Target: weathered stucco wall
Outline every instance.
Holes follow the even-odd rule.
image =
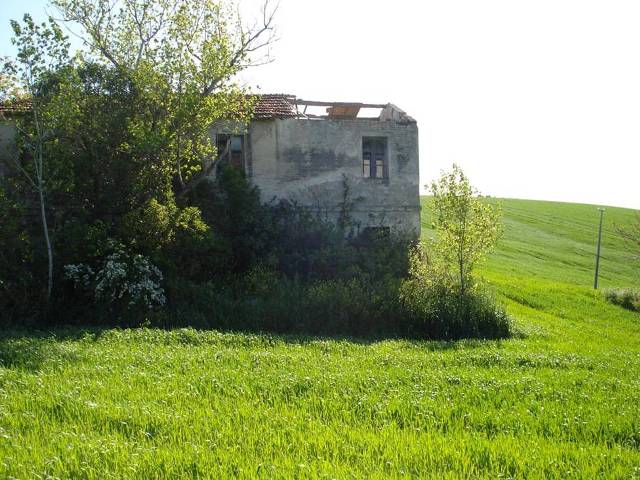
[[[351,213],[361,228],[368,226],[388,226],[394,229],[419,234],[420,224],[418,130],[415,122],[382,121],[375,119],[277,119],[252,122],[248,133],[247,172],[253,183],[259,187],[264,202],[276,198],[288,198],[296,200],[300,205],[313,208],[333,219],[337,218],[343,198],[345,178],[350,186],[350,199],[355,202]],[[362,168],[362,137],[387,137],[388,179],[364,178]]]
[[[7,160],[10,160],[17,155],[17,150],[15,144],[16,129],[15,126],[8,123],[0,123],[0,175],[3,175],[7,170]]]

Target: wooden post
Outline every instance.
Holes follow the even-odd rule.
[[[600,256],[601,244],[602,228],[604,208],[599,208],[600,216],[597,247],[596,256],[595,278],[594,279],[594,289],[598,290],[598,280],[599,268]]]

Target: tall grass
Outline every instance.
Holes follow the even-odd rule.
[[[591,207],[507,200],[505,241],[481,270],[515,321],[516,337],[506,340],[420,341],[395,340],[365,341],[356,339],[226,333],[188,329],[88,330],[70,329],[43,333],[5,332],[0,335],[0,478],[471,478],[639,478],[640,472],[640,322],[638,314],[613,305],[592,289],[589,270],[593,261]],[[608,287],[631,287],[637,278],[616,238],[605,232],[602,284]],[[606,211],[624,220],[627,211]]]
[[[385,341],[368,343],[331,339],[200,332],[190,329],[168,331],[142,329],[80,332],[75,330],[40,337],[13,335],[0,341],[2,355],[0,411],[0,478],[190,478],[409,477],[505,476],[514,478],[631,477],[640,461],[640,391],[636,374],[640,365],[637,342],[633,354],[607,349],[569,351],[538,336],[526,340],[438,342]]]

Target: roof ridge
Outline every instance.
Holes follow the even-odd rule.
[[[261,119],[276,118],[297,117],[295,102],[297,97],[295,95],[282,93],[273,93],[271,94],[249,94],[255,96],[257,100],[254,110],[254,118]],[[18,100],[0,102],[0,113],[10,114],[23,113],[30,111],[32,103],[30,99],[22,99]]]

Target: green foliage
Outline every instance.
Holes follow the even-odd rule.
[[[436,238],[429,243],[417,246],[410,255],[409,278],[402,283],[401,296],[403,304],[416,320],[412,323],[418,331],[430,338],[462,338],[467,337],[500,338],[510,335],[510,319],[502,308],[473,278],[472,273],[478,261],[493,249],[502,229],[499,209],[482,201],[460,168],[454,164],[452,171],[443,173],[440,179],[431,184],[432,193],[431,210]]]
[[[213,230],[225,244],[225,248],[230,251],[227,260],[228,271],[241,273],[257,263],[263,262],[268,255],[271,231],[269,223],[268,210],[261,204],[259,190],[250,184],[243,172],[235,168],[223,168],[219,168],[215,183],[203,182],[190,196],[190,201],[200,209],[204,220]]]
[[[179,208],[170,196],[163,205],[157,199],[153,198],[140,207],[124,215],[122,222],[122,237],[128,240],[128,243],[143,252],[154,252],[176,244],[178,237],[185,238],[191,237],[197,240],[203,239],[209,230],[209,226],[201,218],[200,210],[196,207]]]
[[[282,200],[275,203],[261,204],[258,189],[251,185],[243,173],[236,168],[222,168],[213,184],[203,183],[190,195],[190,200],[202,210],[203,220],[224,240],[228,242],[231,250],[230,266],[227,273],[242,273],[257,265],[267,265],[290,278],[297,278],[304,281],[360,278],[366,281],[371,281],[389,276],[397,278],[407,274],[407,253],[410,241],[400,234],[368,238],[366,243],[362,237],[350,236],[338,226],[324,220],[316,213],[287,200]]]
[[[443,267],[457,278],[460,294],[464,295],[470,286],[472,272],[477,262],[493,249],[501,233],[502,225],[500,219],[501,215],[499,207],[482,201],[460,168],[454,164],[451,172],[443,172],[442,176],[431,185],[434,226],[437,236],[432,246],[437,255],[437,259],[443,263]]]
[[[33,287],[35,283],[33,268],[33,247],[31,243],[31,237],[20,221],[23,212],[21,206],[10,198],[0,184],[0,325],[7,325],[17,318],[26,319],[35,316],[40,299]]]
[[[640,312],[640,291],[631,289],[607,289],[602,293],[606,299],[613,304],[621,306],[626,309]]]
[[[264,266],[258,266],[241,275],[226,278],[224,282],[212,282],[198,285],[181,283],[170,288],[169,303],[170,315],[153,324],[162,327],[191,326],[232,330],[331,335],[343,335],[367,338],[394,337],[445,339],[474,338],[504,338],[510,336],[510,320],[504,311],[497,307],[494,299],[479,291],[460,298],[457,292],[438,285],[426,287],[415,279],[405,281],[391,277],[368,282],[359,277],[306,281],[295,278],[288,278]]]
[[[171,316],[153,324],[164,327],[189,325],[201,328],[307,334],[346,335],[363,337],[390,336],[403,336],[408,330],[407,326],[408,320],[398,301],[398,280],[367,284],[355,278],[348,280],[337,279],[308,282],[287,278],[265,267],[255,267],[243,275],[239,275],[222,283],[211,283],[196,285],[175,285],[171,290],[170,302]]]
[[[58,164],[46,154],[46,147],[56,139],[51,133],[55,119],[43,103],[42,98],[45,94],[43,87],[48,77],[57,70],[65,68],[69,61],[68,56],[69,43],[56,22],[50,18],[48,23],[36,24],[28,13],[23,16],[23,24],[12,20],[11,25],[13,32],[12,43],[16,46],[17,54],[15,61],[7,61],[3,67],[3,77],[1,97],[5,98],[13,93],[18,98],[9,98],[9,101],[20,101],[23,94],[30,102],[30,114],[18,119],[16,124],[20,137],[17,143],[21,149],[21,156],[10,155],[6,160],[36,197],[39,208],[39,215],[47,255],[46,294],[43,309],[46,316],[54,284],[54,250],[52,245],[47,211],[48,207],[47,197],[50,193],[51,187],[59,180],[55,174]]]
[[[105,0],[53,0],[61,22],[73,22],[72,30],[82,39],[85,50],[71,58],[61,27],[54,21],[39,26],[26,14],[23,23],[11,22],[18,53],[16,60],[3,62],[0,98],[9,99],[26,94],[31,102],[33,114],[18,120],[20,159],[14,166],[40,198],[43,233],[48,255],[48,298],[52,292],[54,276],[60,278],[65,264],[78,261],[79,254],[67,246],[84,244],[82,236],[97,232],[93,226],[100,225],[101,239],[85,238],[88,248],[79,248],[89,256],[80,262],[94,262],[104,240],[111,237],[125,244],[130,251],[150,255],[173,275],[181,275],[178,260],[184,261],[185,277],[202,279],[212,274],[197,266],[192,254],[220,254],[229,250],[200,218],[200,212],[184,198],[213,171],[217,154],[210,138],[210,127],[218,120],[238,123],[239,129],[250,117],[253,100],[233,79],[239,72],[261,60],[254,55],[267,47],[273,38],[273,12],[264,11],[263,23],[248,29],[231,3],[196,0],[138,0],[117,6]],[[18,201],[28,210],[34,200],[26,194]],[[206,262],[216,268],[226,265],[228,258]],[[53,263],[53,252],[59,246],[64,254]],[[55,303],[61,305],[65,292],[61,286]]]
[[[133,156],[149,157],[163,166],[153,174],[171,182],[177,196],[185,195],[206,178],[215,165],[215,148],[209,136],[211,125],[220,120],[244,124],[250,117],[253,100],[234,80],[237,74],[260,60],[254,54],[266,48],[273,39],[273,13],[265,10],[262,24],[248,29],[232,3],[209,0],[139,0],[127,2],[126,8],[114,8],[107,0],[51,0],[65,21],[74,23],[94,59],[120,74],[130,82],[132,97],[131,107],[141,112],[125,122],[131,141],[122,146]]]
[[[159,269],[146,257],[139,254],[132,254],[126,251],[124,246],[114,241],[110,241],[108,247],[109,253],[94,266],[85,263],[65,265],[65,279],[73,283],[75,295],[84,295],[97,307],[98,321],[108,318],[117,324],[125,323],[131,325],[137,325],[142,322],[146,313],[165,304],[165,296],[161,283],[163,276]]]
[[[0,341],[0,379],[2,386],[0,425],[0,477],[121,478],[177,477],[270,477],[443,478],[633,478],[640,463],[638,428],[640,397],[637,374],[640,368],[640,324],[638,314],[613,305],[592,289],[597,219],[596,206],[504,199],[505,237],[476,273],[489,280],[514,321],[517,335],[507,340],[418,341],[414,340],[374,340],[173,329],[61,329],[44,333],[3,331]],[[612,226],[633,222],[633,210],[608,208],[603,233],[602,285],[613,287],[637,284],[638,276],[624,243]],[[199,318],[190,318],[185,306],[179,318],[195,325],[215,317],[215,285],[185,286]],[[270,272],[253,273],[247,289],[261,296],[273,279]],[[429,199],[423,199],[423,235],[430,235]]]
[[[273,13],[265,6],[262,23],[247,29],[231,4],[197,0],[137,0],[116,8],[105,0],[53,0],[63,22],[74,22],[74,30],[89,49],[70,59],[65,38],[56,22],[38,28],[27,16],[24,28],[13,24],[17,43],[29,58],[57,60],[42,66],[29,84],[34,110],[33,128],[46,127],[46,141],[39,143],[38,152],[56,175],[46,180],[48,203],[41,216],[51,216],[51,245],[59,258],[49,277],[68,278],[57,289],[51,321],[86,317],[86,322],[121,322],[133,295],[126,285],[139,284],[135,261],[142,258],[160,269],[151,283],[158,283],[161,270],[171,307],[175,313],[186,284],[199,291],[201,285],[214,285],[235,301],[254,294],[246,281],[262,267],[278,276],[273,294],[283,301],[280,305],[262,295],[255,305],[243,302],[248,317],[259,315],[258,307],[265,312],[264,328],[272,324],[276,309],[287,307],[286,290],[305,292],[299,306],[315,305],[311,297],[322,298],[318,312],[329,311],[332,291],[336,302],[351,312],[370,312],[375,303],[362,293],[406,272],[406,246],[398,239],[360,242],[347,230],[352,203],[346,182],[339,225],[334,227],[294,204],[261,205],[259,193],[237,169],[216,167],[216,152],[210,138],[210,127],[220,120],[241,129],[250,116],[253,99],[233,81],[236,75],[255,61],[253,53],[268,46],[273,36]],[[332,310],[340,318],[332,328],[337,331],[357,331],[343,325],[347,318]],[[30,144],[28,134],[20,137],[23,158]],[[302,318],[293,322],[296,328],[321,321]],[[226,320],[228,326],[239,328],[251,322]],[[204,181],[214,170],[217,174],[214,185]],[[357,307],[346,304],[352,291]],[[100,281],[109,273],[114,282]],[[29,198],[18,199],[28,207]],[[226,303],[221,296],[214,305]]]
[[[35,103],[40,95],[41,80],[51,73],[63,67],[68,62],[69,50],[69,44],[59,25],[50,16],[47,22],[37,24],[29,14],[25,14],[21,23],[13,19],[10,23],[13,34],[12,43],[18,51],[14,61],[10,59],[3,64],[3,96],[20,93],[29,95]]]
[[[448,338],[501,338],[510,336],[510,319],[506,313],[486,291],[477,284],[461,293],[456,283],[442,266],[431,261],[424,246],[420,245],[410,253],[410,274],[408,279],[403,282],[400,293],[403,306],[407,312],[406,316],[413,319],[412,326],[414,335],[437,339]]]

